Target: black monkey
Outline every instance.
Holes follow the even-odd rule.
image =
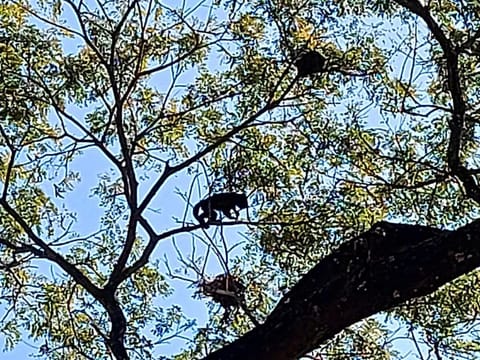
[[[201,201],[194,206],[193,211],[193,215],[203,228],[208,228],[208,222],[216,221],[218,217],[217,211],[221,211],[228,219],[237,219],[239,215],[239,210],[236,208],[243,209],[248,207],[247,195],[235,193],[228,192],[230,193],[223,193],[215,194]],[[234,214],[232,216],[232,210]]]
[[[320,72],[324,70],[324,66],[326,59],[318,52],[314,50],[311,50],[301,55],[296,61],[295,65],[297,68],[298,73],[297,77],[301,77],[309,75]]]

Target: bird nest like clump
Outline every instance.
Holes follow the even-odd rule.
[[[221,274],[212,279],[204,279],[199,285],[200,292],[207,296],[212,298],[212,300],[220,304],[223,308],[235,307],[239,306],[241,299],[243,299],[246,287],[241,283],[239,279],[229,274]]]

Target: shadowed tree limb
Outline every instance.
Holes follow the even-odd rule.
[[[309,352],[347,327],[369,316],[398,305],[410,299],[429,294],[448,282],[480,266],[480,220],[477,220],[455,231],[442,230],[425,226],[379,222],[368,231],[354,239],[341,245],[337,250],[322,260],[302,278],[280,302],[262,325],[252,330],[231,344],[207,356],[204,360],[269,359],[283,360],[294,359]]]
[[[450,135],[447,153],[447,158],[448,166],[453,175],[457,176],[463,184],[467,196],[480,204],[480,188],[477,184],[475,177],[472,175],[471,170],[466,168],[461,162],[462,140],[462,135],[464,128],[466,106],[461,81],[461,77],[459,65],[459,54],[463,49],[455,47],[430,13],[428,7],[424,6],[417,0],[395,0],[395,2],[418,16],[424,21],[431,33],[442,49],[447,68],[447,85],[451,96],[453,113],[449,123],[450,131]]]

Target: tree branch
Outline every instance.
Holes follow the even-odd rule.
[[[263,114],[277,107],[285,98],[285,97],[292,88],[298,79],[296,77],[288,86],[285,91],[281,94],[277,100],[270,99],[262,108],[246,119],[243,123],[229,131],[212,143],[191,157],[179,164],[174,166],[170,166],[167,164],[163,172],[155,183],[150,189],[138,208],[138,213],[141,214],[145,209],[166,180],[172,175],[186,168],[219,146],[226,142],[246,128]]]
[[[79,284],[93,296],[98,300],[101,296],[101,290],[95,285],[76,267],[67,261],[63,256],[52,249],[40,238],[36,235],[32,229],[15,209],[11,207],[5,199],[0,198],[0,206],[18,223],[28,236],[30,240],[41,249],[41,253],[32,247],[28,248],[33,254],[49,259],[58,265]]]
[[[462,148],[462,136],[464,125],[466,108],[463,91],[462,92],[460,73],[458,62],[458,55],[462,48],[455,48],[430,13],[427,7],[425,7],[417,0],[395,0],[396,3],[402,6],[423,19],[435,39],[436,39],[443,51],[447,67],[447,72],[448,88],[452,97],[453,109],[452,119],[450,121],[450,137],[447,152],[447,157],[448,165],[453,174],[459,178],[465,188],[466,195],[480,204],[480,188],[477,184],[475,179],[467,168],[461,164],[460,155]]]
[[[115,297],[115,290],[105,290],[99,300],[105,308],[110,318],[111,324],[111,329],[106,343],[114,355],[117,360],[130,360],[125,345],[125,336],[127,321],[121,307]]]
[[[284,360],[297,358],[309,352],[345,328],[364,318],[398,305],[410,299],[429,294],[448,282],[480,266],[480,219],[454,231],[442,230],[425,226],[379,222],[366,232],[351,241],[344,243],[334,252],[322,260],[302,278],[280,302],[264,323],[229,345],[207,356],[204,360],[269,359]]]

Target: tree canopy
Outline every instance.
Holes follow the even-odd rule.
[[[35,355],[50,359],[323,359],[475,358],[479,356],[480,267],[480,1],[361,0],[200,0],[170,1],[0,0],[0,301],[2,312],[0,328],[6,351],[28,338],[36,346]],[[207,230],[191,215],[194,205],[212,194],[234,192],[247,195],[249,206],[237,219],[213,218]],[[321,55],[322,63],[312,75],[298,68],[303,55],[313,51]]]

